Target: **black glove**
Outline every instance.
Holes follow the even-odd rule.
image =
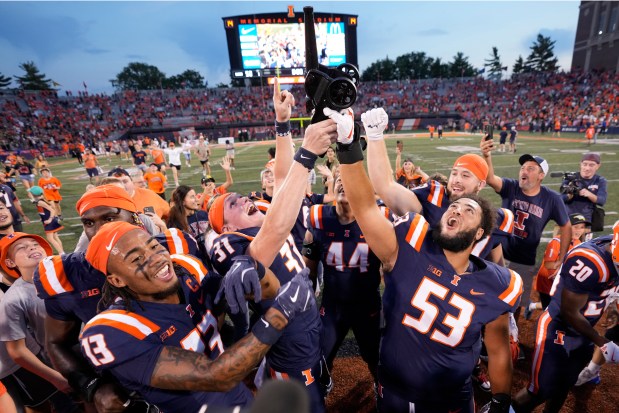
[[[282,312],[289,322],[290,322],[299,314],[315,306],[316,303],[311,281],[309,278],[309,268],[305,268],[294,276],[290,281],[281,287],[272,307]]]
[[[231,311],[234,315],[240,311],[244,313],[248,311],[245,295],[254,294],[254,302],[258,303],[261,299],[261,289],[260,280],[265,276],[265,269],[251,257],[246,255],[232,257],[232,265],[223,279],[219,290],[215,298],[215,304],[218,304],[224,294]]]
[[[515,411],[511,407],[511,396],[507,394],[501,393],[493,394],[491,401],[480,409],[480,413],[511,413]]]

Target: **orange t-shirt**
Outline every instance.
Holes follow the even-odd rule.
[[[61,182],[55,177],[51,177],[49,178],[40,178],[38,181],[38,185],[43,189],[44,195],[47,200],[54,201],[58,201],[63,200],[58,190],[61,186]]]
[[[165,201],[158,195],[152,190],[144,188],[136,188],[132,198],[137,207],[139,212],[143,212],[144,207],[149,206],[155,208],[155,214],[161,218],[166,220],[169,215],[170,208],[169,204]]]
[[[84,164],[85,168],[90,169],[96,168],[97,166],[96,156],[93,154],[89,154],[84,157]]]
[[[428,128],[430,133],[434,133],[435,129],[434,126],[429,126],[429,128]]]
[[[148,172],[142,176],[146,180],[149,189],[159,194],[164,193],[165,191],[165,187],[166,177],[160,172]]]
[[[164,164],[165,162],[164,152],[162,150],[158,149],[154,149],[152,150],[151,151],[151,155],[153,158],[153,162],[157,164]]]
[[[595,131],[594,127],[590,126],[586,131],[585,137],[590,140],[593,139],[595,132]]]
[[[202,205],[201,209],[205,211],[207,210],[207,206],[209,201],[212,197],[204,194],[202,196]],[[214,190],[214,195],[219,195],[224,194],[228,191],[223,186],[216,187]]]
[[[560,130],[561,126],[561,122],[558,120],[556,120],[554,126],[555,130]]]
[[[550,241],[547,246],[545,252],[542,263],[537,273],[535,289],[541,293],[549,294],[554,280],[553,277],[556,273],[557,270],[550,270],[545,267],[545,263],[556,262],[560,252],[560,236],[557,236]],[[574,247],[581,243],[579,240],[572,240],[569,249]]]

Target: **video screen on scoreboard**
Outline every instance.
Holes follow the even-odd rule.
[[[286,24],[239,24],[238,29],[243,69],[294,68],[300,68],[305,67],[305,44],[304,25],[300,23],[290,23]],[[328,66],[337,66],[346,62],[346,53],[345,24],[341,21],[331,23],[316,23],[315,30],[319,63]]]

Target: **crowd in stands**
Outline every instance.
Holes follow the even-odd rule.
[[[248,119],[258,123],[264,121],[266,126],[249,128],[251,138],[262,139],[273,135],[270,118],[273,109],[268,99],[270,88],[265,82],[265,87],[229,88],[194,90],[123,91],[112,95],[80,93],[76,96],[69,92],[60,97],[55,91],[41,92],[8,91],[0,95],[0,147],[6,151],[21,149],[62,149],[63,145],[82,143],[93,147],[95,142],[115,138],[131,128],[169,127],[175,125],[191,125],[208,131],[214,127],[228,127],[222,136],[235,136]],[[496,123],[515,125],[518,129],[543,132],[551,130],[557,120],[564,126],[586,127],[589,123],[611,126],[619,124],[619,96],[615,85],[619,83],[619,74],[570,72],[566,73],[534,73],[517,75],[502,81],[489,80],[482,77],[468,78],[364,82],[359,89],[356,107],[362,108],[383,106],[391,114],[392,119],[445,114],[459,114],[463,122],[480,125],[487,119],[493,119]],[[297,102],[292,117],[308,117],[303,102]],[[303,85],[294,85],[291,91],[295,96],[304,96]],[[461,124],[448,125],[459,129]]]

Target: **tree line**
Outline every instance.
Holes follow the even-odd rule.
[[[485,59],[483,68],[475,68],[462,52],[458,52],[450,62],[444,62],[439,58],[428,57],[425,52],[411,52],[397,57],[393,60],[388,57],[373,62],[361,74],[361,79],[367,81],[470,77],[485,74],[489,79],[500,80],[508,67],[503,64],[497,47],[493,45],[489,58]],[[186,70],[180,74],[167,77],[157,66],[139,62],[131,62],[109,81],[116,90],[200,89],[208,87],[208,81],[196,70]],[[512,67],[513,74],[536,72],[555,72],[559,70],[558,59],[554,53],[555,41],[539,33],[530,47],[530,52],[526,59],[520,55]],[[0,88],[8,88],[14,80],[20,89],[29,90],[50,90],[62,86],[42,73],[32,61],[20,64],[19,68],[25,72],[22,76],[7,77],[0,73]],[[233,87],[243,86],[243,80],[235,79],[230,82]],[[250,80],[252,85],[259,85],[260,79],[255,78]],[[217,87],[227,87],[227,84],[218,84]]]

